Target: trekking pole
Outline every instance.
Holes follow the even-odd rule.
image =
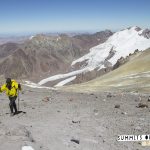
[[[19,100],[20,102],[19,93],[19,89],[18,92],[18,112],[19,110]]]

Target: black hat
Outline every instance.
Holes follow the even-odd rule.
[[[7,78],[6,81],[7,84],[11,83],[11,78]]]

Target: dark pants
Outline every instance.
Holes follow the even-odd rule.
[[[17,112],[17,107],[15,101],[17,98],[17,96],[13,96],[15,97],[9,97],[10,103],[9,104],[11,113],[13,113],[13,108],[15,111],[16,114]]]

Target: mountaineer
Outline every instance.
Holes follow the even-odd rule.
[[[6,92],[6,94],[8,97],[10,101],[9,105],[10,107],[11,114],[10,115],[12,116],[18,113],[16,104],[15,100],[16,101],[18,95],[17,91],[18,93],[18,90],[21,90],[21,85],[16,82],[15,80],[11,80],[11,78],[7,78],[6,81],[7,82],[0,87],[0,92]],[[15,110],[15,112],[12,111]]]

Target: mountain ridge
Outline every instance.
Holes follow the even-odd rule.
[[[82,78],[84,79],[85,74],[89,74],[90,72],[94,73],[93,78],[97,77],[97,73],[101,70],[104,70],[104,73],[111,70],[113,69],[113,67],[122,56],[124,59],[131,54],[138,50],[143,51],[148,48],[150,47],[150,38],[145,37],[145,35],[149,35],[150,30],[146,29],[142,29],[136,26],[134,27],[128,28],[117,32],[110,36],[107,41],[94,47],[90,49],[89,53],[76,60],[73,61],[71,65],[73,71],[65,74],[56,75],[42,80],[38,83],[41,85],[45,84],[45,83],[53,81],[59,79],[57,78],[66,80],[68,78],[75,76],[73,83],[78,83],[77,78],[77,76],[83,76]],[[59,83],[55,85],[59,85]],[[64,80],[60,81],[63,82],[63,81]]]
[[[150,66],[149,68],[150,60],[150,48],[144,51],[138,52],[130,57],[130,61],[129,61],[118,68],[104,75],[93,80],[89,81],[85,83],[73,85],[66,86],[62,89],[66,90],[79,92],[104,91],[113,91],[130,92],[149,93],[150,91],[150,79],[149,81],[150,73]]]
[[[97,45],[97,43],[105,41],[112,34],[114,33],[110,32],[110,33],[107,32],[105,37],[105,30],[104,32],[100,32],[101,34],[97,34],[97,38],[102,36],[101,40],[95,40],[95,34],[87,35],[84,34],[84,37],[81,39],[79,39],[74,36],[72,37],[65,34],[55,35],[47,35],[41,34],[33,36],[26,40],[22,43],[8,43],[1,45],[0,46],[0,54],[1,58],[0,61],[0,65],[2,69],[0,69],[0,75],[2,75],[6,77],[17,78],[23,78],[32,79],[33,81],[37,81],[45,77],[63,72],[64,73],[68,71],[70,66],[70,64],[73,60],[78,58],[82,56],[87,53],[87,50],[94,45]],[[91,41],[91,42],[87,44],[85,39],[87,39]],[[82,35],[79,36],[82,37]],[[19,65],[14,65],[17,64]]]

